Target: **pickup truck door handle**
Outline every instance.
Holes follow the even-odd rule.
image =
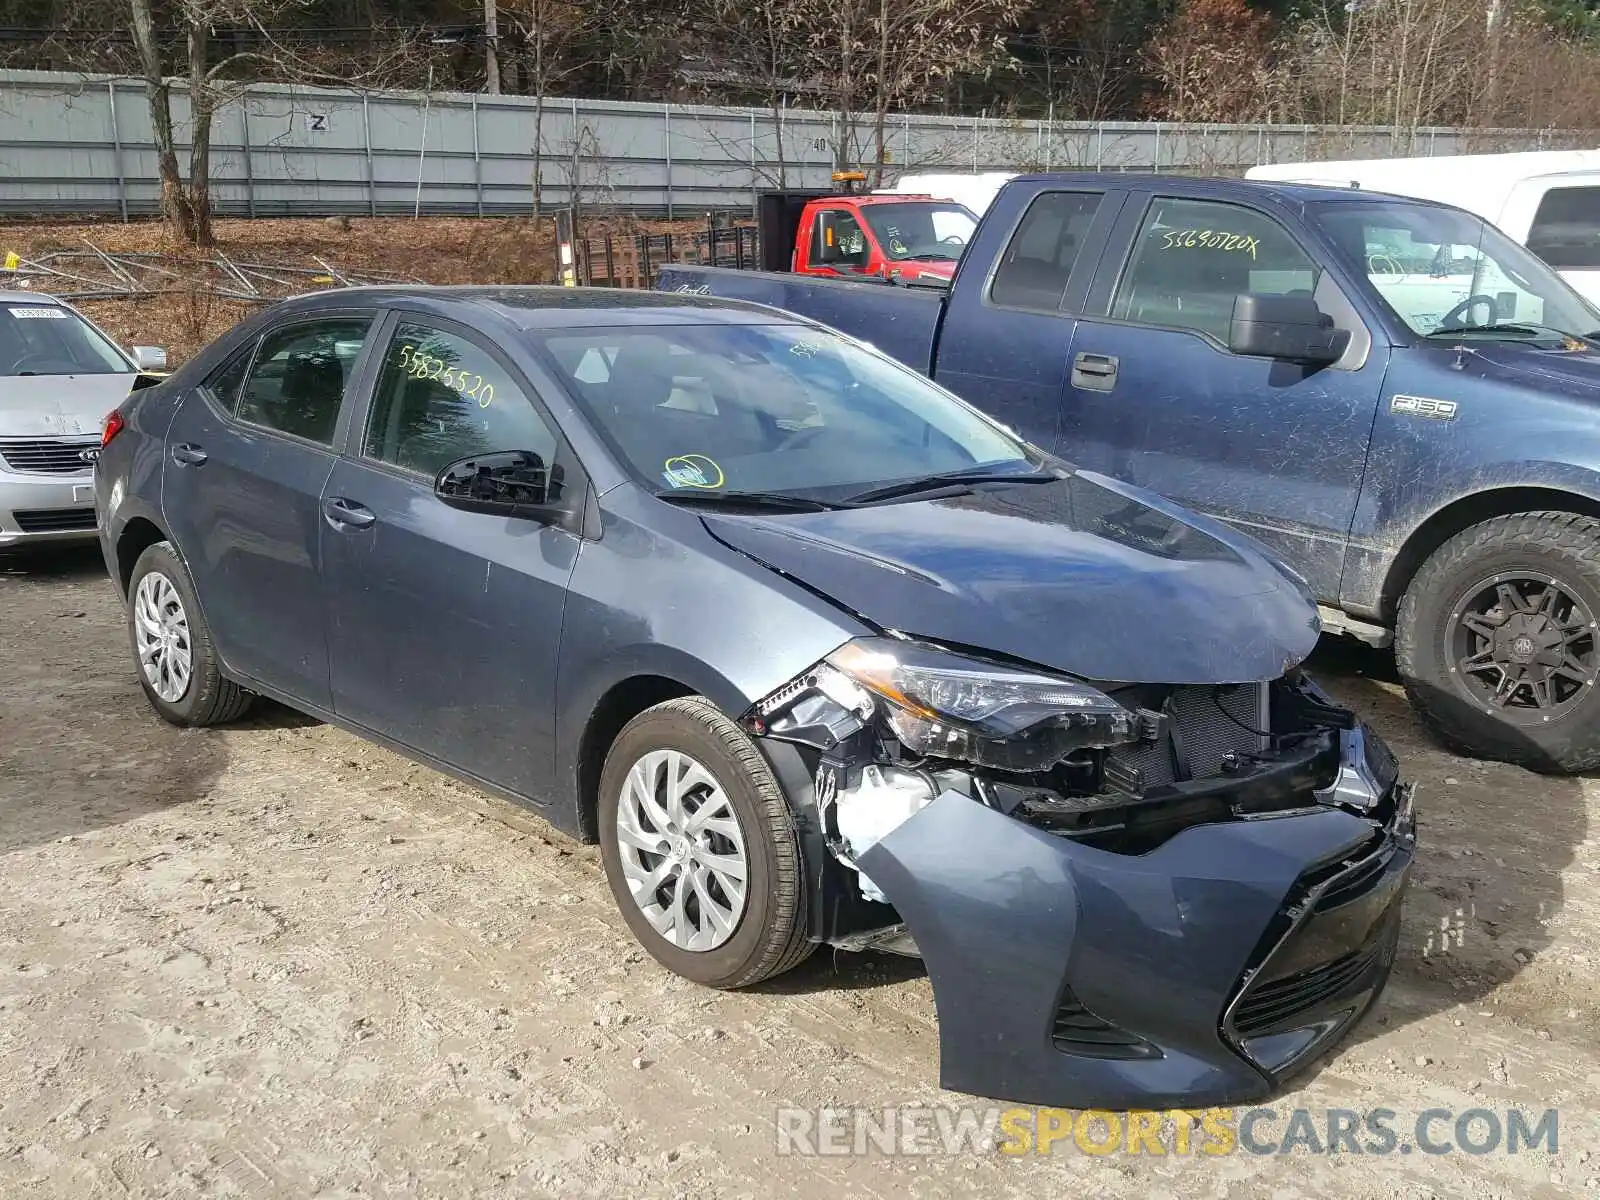
[[[348,528],[366,528],[376,523],[376,515],[368,509],[361,505],[341,497],[334,497],[323,500],[323,514],[330,526],[341,532]]]
[[[1115,385],[1119,362],[1118,357],[1084,352],[1080,352],[1074,357],[1071,378],[1072,386],[1083,390],[1112,391]]]
[[[199,447],[190,443],[180,443],[172,446],[170,452],[172,460],[179,465],[199,466],[204,464],[207,460],[207,454]]]

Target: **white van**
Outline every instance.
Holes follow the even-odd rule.
[[[1246,172],[1246,178],[1356,188],[1448,203],[1482,216],[1550,264],[1591,303],[1600,304],[1600,149],[1261,165]]]

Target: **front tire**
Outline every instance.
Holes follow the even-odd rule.
[[[602,859],[614,899],[636,939],[666,968],[697,983],[723,989],[744,987],[790,970],[815,949],[807,937],[808,896],[802,852],[786,800],[763,756],[748,736],[706,699],[691,697],[668,701],[643,712],[624,728],[608,752],[600,783],[599,824]]]
[[[1396,663],[1412,704],[1431,733],[1458,753],[1510,762],[1541,772],[1568,773],[1600,768],[1600,686],[1600,521],[1568,512],[1531,512],[1498,517],[1470,527],[1443,544],[1418,571],[1401,602],[1396,631]]]
[[[163,719],[178,726],[199,727],[220,724],[242,717],[254,700],[253,695],[224,677],[188,571],[170,542],[165,541],[149,546],[138,558],[129,580],[127,614],[129,634],[140,683],[151,705]]]

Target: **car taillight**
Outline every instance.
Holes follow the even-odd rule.
[[[125,421],[120,410],[112,410],[104,419],[102,427],[102,447],[106,446],[125,426]]]

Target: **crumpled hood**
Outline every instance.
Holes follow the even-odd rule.
[[[1275,678],[1310,653],[1319,632],[1315,606],[1308,592],[1247,538],[1141,491],[1099,476],[1079,472],[1053,483],[1022,484],[952,498],[774,517],[701,514],[706,526],[721,542],[829,597],[876,625],[925,639],[998,653],[1101,682],[1193,684],[1250,682]]]
[[[106,415],[126,399],[136,377],[132,372],[125,374],[94,374],[63,376],[0,376],[0,437],[35,437],[97,434]]]

